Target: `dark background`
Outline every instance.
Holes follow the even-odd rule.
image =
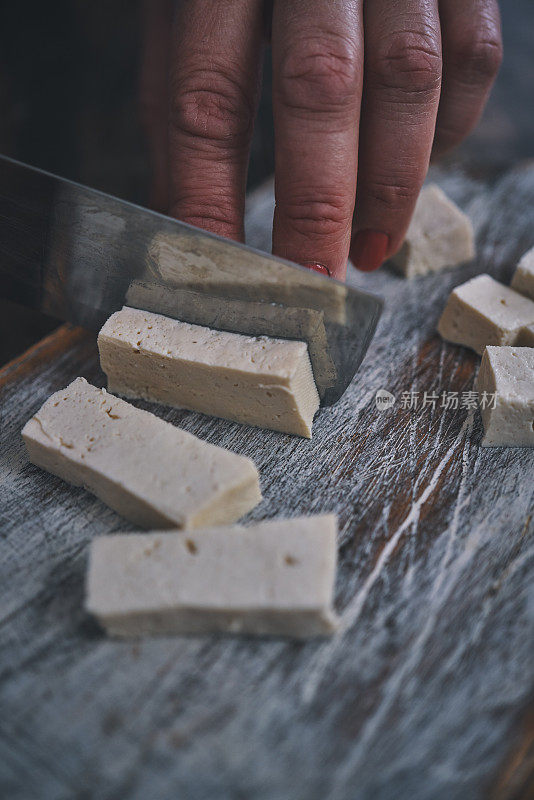
[[[88,185],[142,204],[146,203],[148,182],[147,152],[140,127],[137,97],[140,52],[143,33],[139,2],[110,0],[105,3],[90,3],[83,0],[57,0],[53,2],[5,2],[0,4],[0,152]],[[505,60],[493,94],[479,128],[450,159],[471,174],[487,176],[488,180],[514,163],[534,156],[534,0],[516,0],[502,4]],[[0,365],[22,351],[58,323],[0,299]],[[248,187],[256,186],[273,171],[273,145],[270,92],[269,53],[266,53],[261,105],[253,141]]]

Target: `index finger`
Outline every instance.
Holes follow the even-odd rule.
[[[237,0],[215,3],[210,0],[191,0],[178,4],[174,22],[170,70],[169,158],[170,205],[169,214],[220,235],[238,239],[244,239],[243,218],[249,149],[258,97],[263,31],[262,0]]]
[[[276,205],[273,229],[273,253],[302,263],[315,262],[325,265],[333,276],[341,279],[345,277],[356,188],[358,133],[363,71],[362,0],[333,3],[329,0],[276,0],[273,12],[272,48],[273,52],[273,108],[275,128],[275,185]]]

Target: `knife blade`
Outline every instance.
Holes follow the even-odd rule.
[[[252,336],[265,335],[306,341],[322,405],[332,404],[343,394],[362,361],[381,315],[382,299],[299,266],[133,204],[0,155],[0,296],[96,332],[111,314],[126,304],[189,322]]]

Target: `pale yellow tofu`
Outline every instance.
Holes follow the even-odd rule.
[[[92,541],[87,584],[86,609],[97,617],[110,635],[119,636],[161,635],[217,632],[288,636],[300,638],[332,634],[339,624],[332,606],[337,556],[336,541],[337,520],[334,514],[288,519],[277,519],[253,524],[249,527],[232,526],[185,532],[154,532],[140,535],[131,533],[100,537]]]
[[[101,366],[108,377],[108,391],[131,398],[141,398],[265,428],[311,437],[313,418],[319,406],[319,398],[305,342],[270,338],[264,336],[252,337],[182,322],[162,315],[127,307],[111,316],[98,335]]]
[[[522,329],[526,326],[534,323],[534,302],[520,295],[508,287],[501,284],[488,275],[482,274],[457,287],[451,294],[438,325],[438,331],[445,340],[466,346],[482,354],[486,345],[512,345],[517,343]]]
[[[533,300],[534,300],[534,247],[524,254],[519,262],[512,279],[511,286],[517,292]]]
[[[192,528],[207,525],[235,522],[261,500],[258,472],[250,459],[207,443],[161,419],[77,378],[66,388],[52,395],[25,426],[22,433],[31,462],[77,486],[83,486],[132,523],[145,527],[169,527]]]
[[[454,204],[436,184],[429,184],[421,190],[404,243],[400,250],[391,260],[392,266],[406,277],[410,278],[438,271],[471,260],[475,255],[475,248],[473,227],[469,217]]]
[[[486,446],[503,446],[530,447],[534,446],[534,349],[526,347],[488,346],[484,352],[478,377],[477,386],[485,434],[482,444]]]

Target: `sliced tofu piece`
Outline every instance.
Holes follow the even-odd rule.
[[[259,336],[306,341],[314,378],[320,398],[328,388],[335,385],[337,378],[337,369],[330,352],[333,343],[328,340],[341,335],[338,325],[330,325],[328,335],[325,326],[325,314],[322,310],[284,306],[280,304],[231,298],[226,298],[222,302],[220,297],[142,281],[131,281],[126,294],[126,306],[150,311],[193,324],[221,330],[229,330],[247,336]]]
[[[519,262],[511,282],[511,288],[534,301],[534,247],[524,254]]]
[[[148,268],[144,278],[184,290],[220,298],[277,303],[290,308],[310,308],[323,311],[327,321],[345,325],[347,317],[347,286],[339,281],[327,279],[310,270],[300,269],[288,270],[284,264],[263,253],[257,252],[251,265],[248,251],[223,247],[214,239],[211,249],[209,240],[204,240],[202,248],[198,248],[197,233],[184,228],[178,235],[160,231],[153,238],[147,256]]]
[[[488,346],[484,352],[478,377],[477,386],[485,435],[481,445],[488,446],[534,446],[534,349],[526,347]]]
[[[475,248],[473,227],[469,217],[456,206],[436,184],[430,184],[421,190],[404,243],[400,250],[391,260],[392,266],[406,277],[410,278],[438,271],[471,260],[475,255]]]
[[[522,328],[534,322],[534,302],[518,294],[510,288],[501,284],[488,275],[482,274],[457,287],[451,294],[438,325],[438,331],[445,340],[466,346],[482,354],[486,345],[512,345],[517,343]]]
[[[523,327],[520,331],[517,340],[517,345],[527,347],[534,347],[534,324],[527,326]]]
[[[132,523],[145,527],[163,527],[194,528],[205,525],[235,522],[261,500],[258,473],[251,460],[207,443],[144,410],[139,409],[89,384],[82,378],[78,378],[66,388],[52,395],[22,430],[30,461],[74,485],[83,486]]]
[[[302,638],[333,633],[338,623],[332,605],[337,553],[336,544],[337,517],[330,515],[266,521],[246,527],[233,526],[186,532],[109,535],[92,540],[87,583],[86,609],[97,617],[109,634],[117,636],[161,635],[216,632],[280,635]]]
[[[306,343],[265,337],[251,337],[190,324],[157,314],[126,307],[111,316],[100,331],[98,341],[102,369],[107,374],[109,391],[126,397],[141,398],[253,425],[311,438],[313,418],[319,406],[319,398],[313,376]]]

